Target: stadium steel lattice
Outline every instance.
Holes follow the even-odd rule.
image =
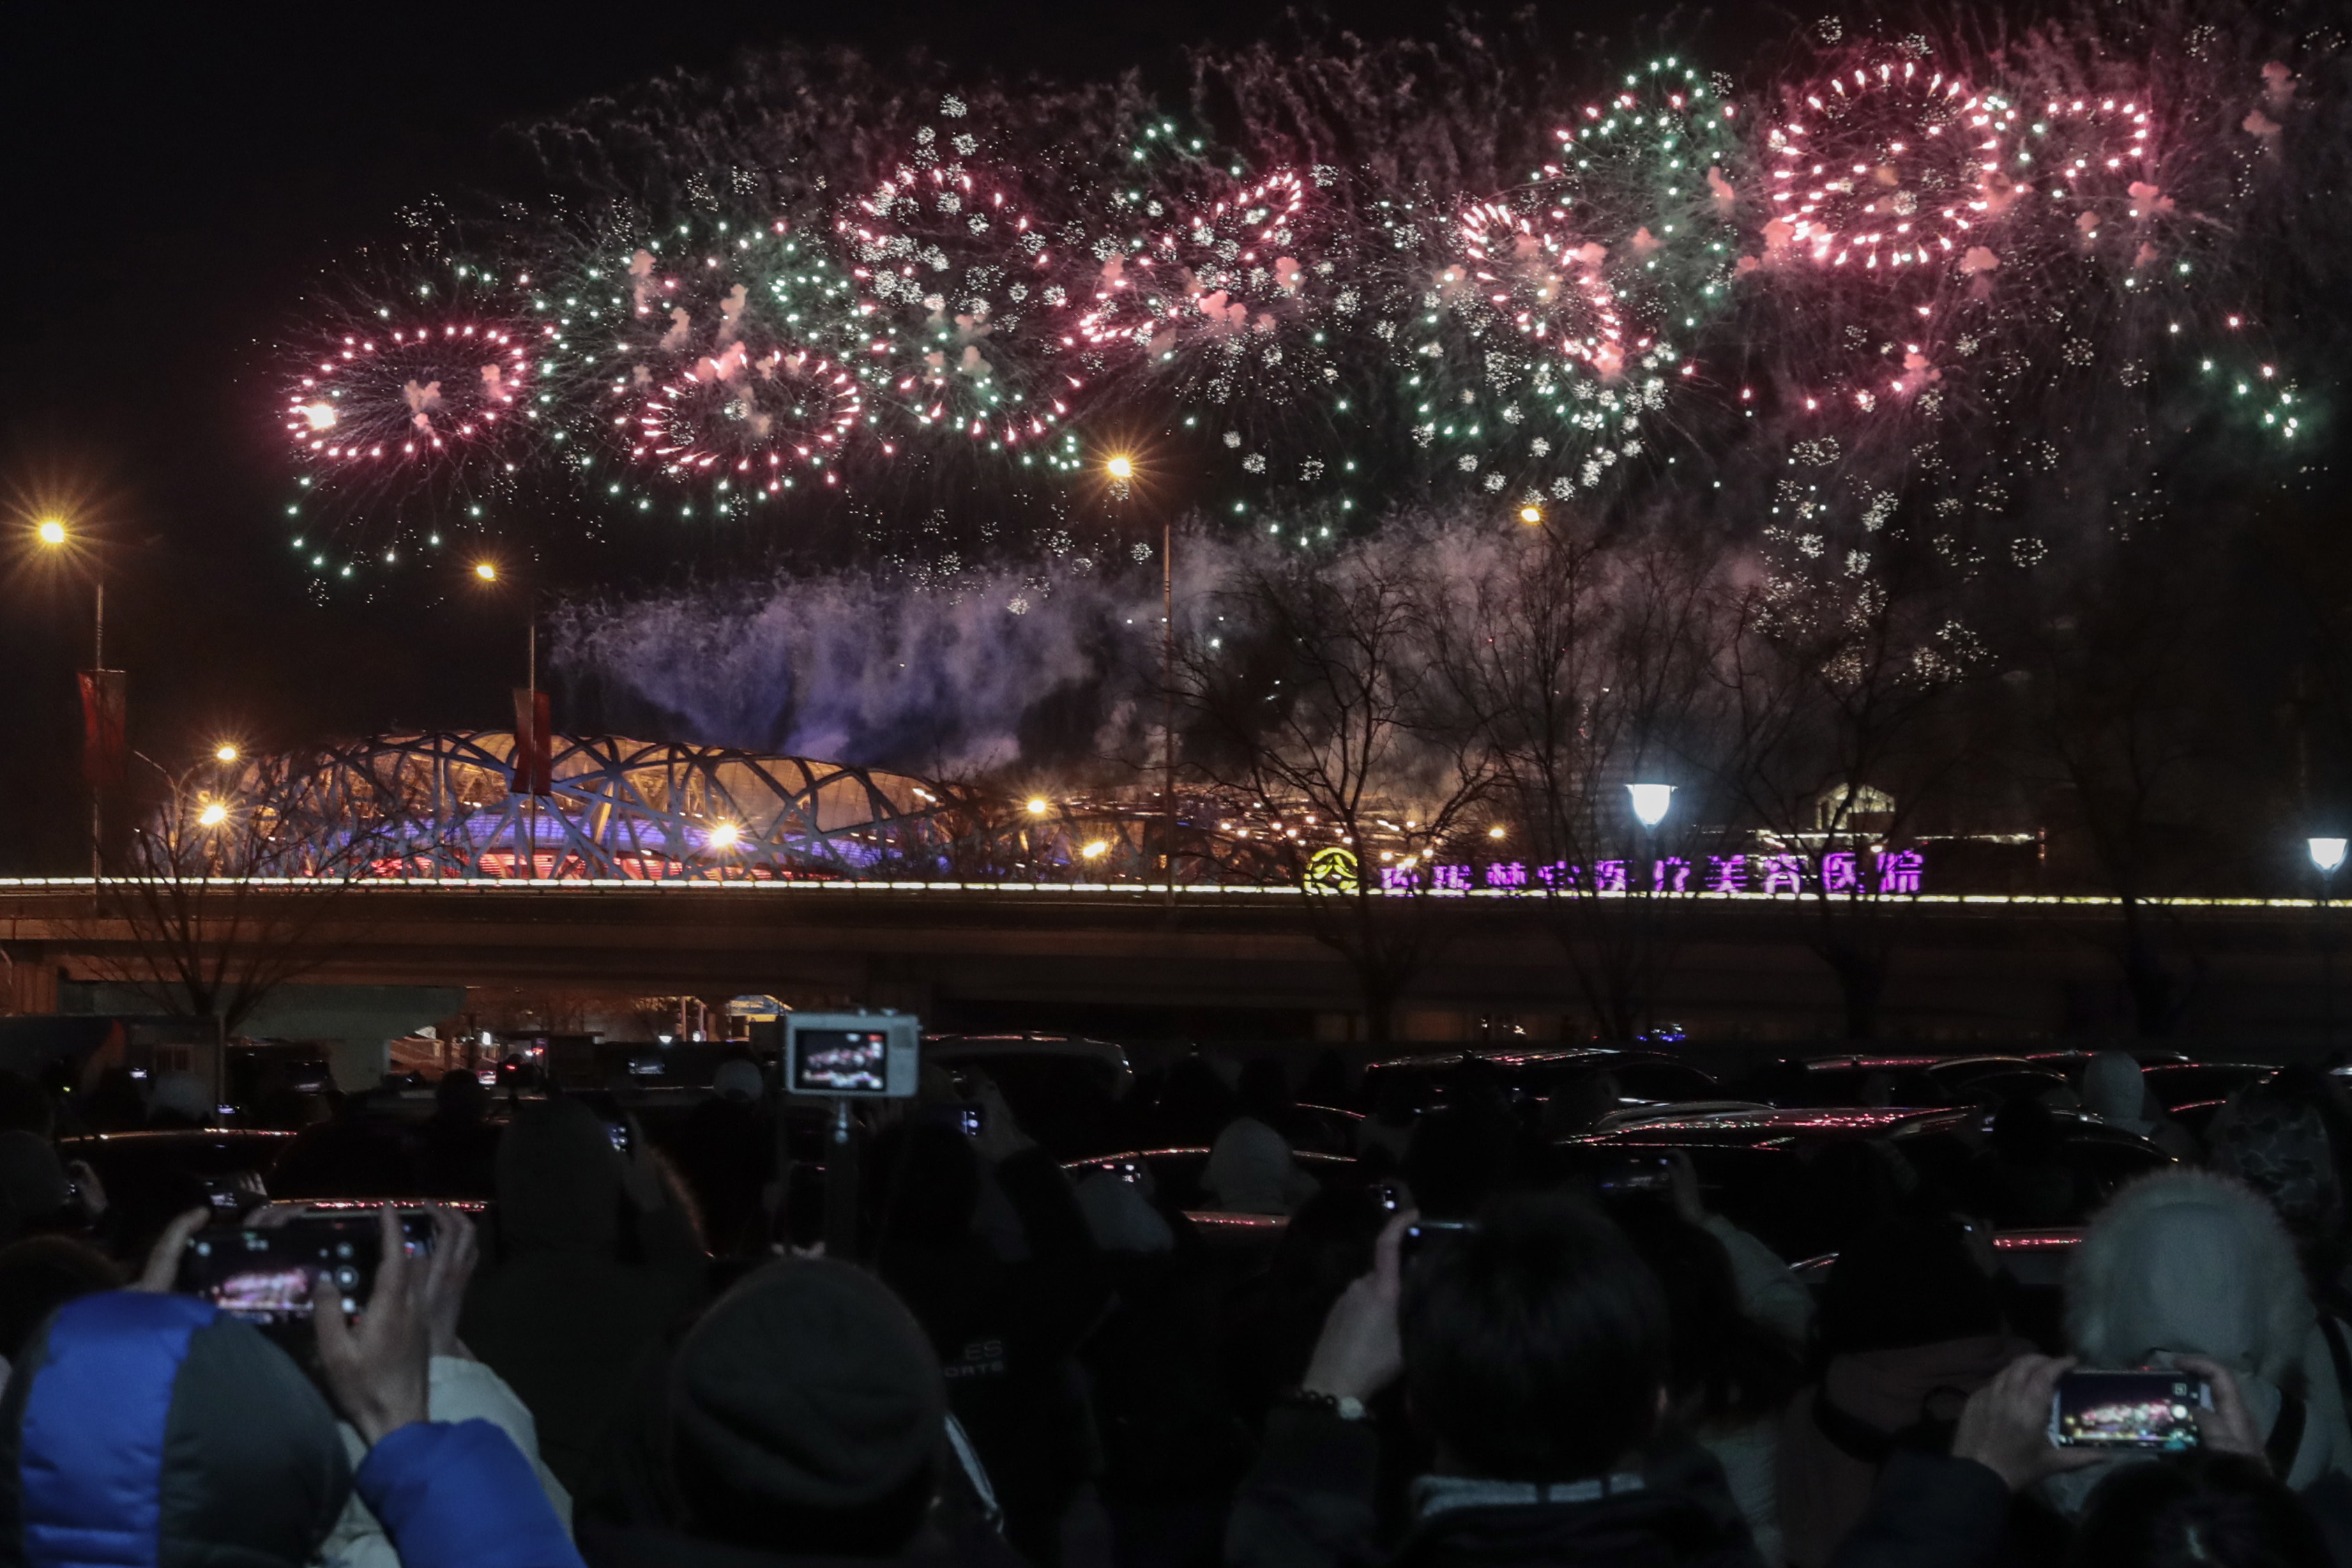
[[[304,843],[298,853],[310,864],[357,850],[377,876],[438,878],[680,879],[936,875],[950,868],[974,836],[972,817],[944,788],[900,775],[808,759],[611,737],[554,737],[551,792],[536,798],[513,792],[517,737],[506,731],[420,733],[371,737],[324,751],[291,785],[299,809],[287,811],[334,841]]]

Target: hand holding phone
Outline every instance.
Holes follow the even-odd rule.
[[[2054,1446],[2047,1429],[2053,1392],[2062,1377],[2074,1366],[2073,1360],[2028,1355],[2017,1358],[1969,1399],[1960,1415],[1951,1450],[1954,1458],[1980,1463],[1996,1473],[2013,1492],[2052,1475],[2100,1463],[2105,1456],[2100,1450]]]

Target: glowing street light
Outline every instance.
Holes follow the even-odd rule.
[[[1522,507],[1518,512],[1518,518],[1523,524],[1530,526],[1539,525],[1543,520],[1543,511],[1538,505],[1528,504]]]
[[[232,763],[237,760],[240,755],[239,749],[234,743],[223,742],[217,746],[214,753],[216,761],[224,764]]]
[[[1632,783],[1627,786],[1634,815],[1645,830],[1654,831],[1668,814],[1675,786],[1660,783]]]
[[[476,577],[485,583],[495,582],[499,577],[499,570],[495,563],[486,560],[477,563],[473,570]]]
[[[226,821],[228,814],[226,806],[219,800],[211,800],[205,803],[198,813],[197,821],[200,826],[209,829],[217,827]]]
[[[1046,816],[1050,810],[1050,803],[1043,798],[1032,798],[1026,803],[1026,810],[1030,815],[1039,817]]]
[[[1135,464],[1128,455],[1112,455],[1106,463],[1106,470],[1112,479],[1122,482],[1131,480],[1135,473]]]
[[[37,536],[40,543],[47,547],[55,548],[63,546],[67,541],[68,535],[64,521],[54,517],[39,520],[36,529]]]
[[[722,852],[733,849],[739,841],[740,831],[736,824],[729,821],[721,821],[709,828],[707,841],[709,848]]]
[[[1108,852],[1109,846],[1106,841],[1097,840],[1087,843],[1080,849],[1082,857],[1089,862],[1098,859]]]
[[[2352,841],[2343,837],[2315,837],[2307,839],[2307,850],[2312,864],[2325,876],[2330,876],[2343,866],[2347,858],[2347,847]]]
[[[1487,832],[1488,839],[1496,841],[1501,841],[1507,836],[1506,830],[1502,825],[1498,824],[1490,827]]]

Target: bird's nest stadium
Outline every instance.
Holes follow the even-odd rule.
[[[506,730],[389,735],[367,737],[293,759],[265,793],[274,798],[268,871],[302,876],[338,867],[373,877],[426,879],[676,880],[875,880],[1039,874],[1138,875],[1157,839],[1158,811],[1131,807],[1007,801],[912,776],[819,760],[614,737],[551,737],[549,786],[542,794],[518,791],[518,737]]]

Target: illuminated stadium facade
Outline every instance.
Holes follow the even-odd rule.
[[[901,775],[793,758],[609,737],[552,737],[551,790],[539,797],[514,792],[518,739],[508,731],[375,736],[320,753],[293,787],[301,807],[287,816],[320,825],[294,852],[310,865],[363,856],[372,874],[389,877],[677,880],[938,876],[975,848],[977,819],[943,788]]]

